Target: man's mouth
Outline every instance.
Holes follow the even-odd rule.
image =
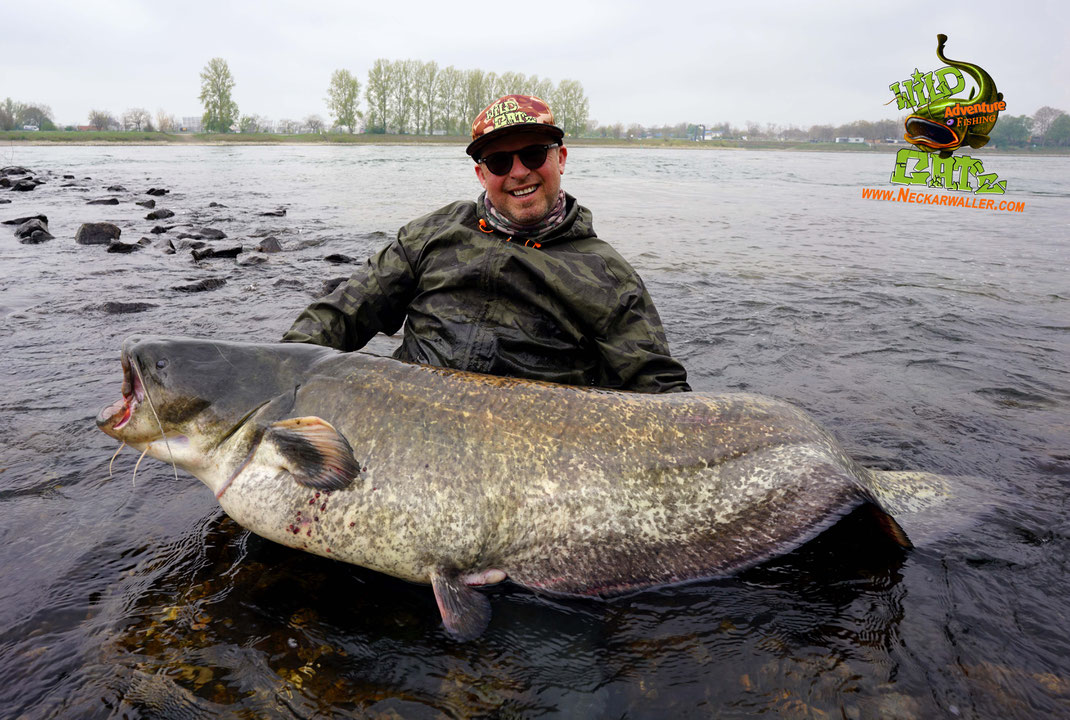
[[[524,197],[533,193],[537,189],[538,185],[534,185],[523,188],[509,191],[509,194],[515,197]]]

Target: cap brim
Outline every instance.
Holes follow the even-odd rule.
[[[564,137],[564,131],[557,126],[544,123],[531,123],[529,124],[516,124],[497,129],[485,134],[474,140],[467,146],[466,153],[474,159],[479,158],[484,147],[499,138],[514,134],[536,134],[546,136],[558,141]]]

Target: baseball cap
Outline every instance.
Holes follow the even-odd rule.
[[[554,124],[554,116],[548,105],[538,97],[525,95],[506,95],[494,101],[478,114],[472,124],[472,142],[466,147],[466,154],[477,159],[482,148],[495,139],[509,133],[527,132],[547,135],[558,141],[564,137],[564,131]]]

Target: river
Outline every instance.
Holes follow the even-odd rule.
[[[0,147],[0,166],[23,165],[48,181],[31,192],[0,191],[0,220],[44,213],[55,239],[39,245],[20,245],[7,225],[0,232],[0,716],[17,718],[196,717],[748,717],[762,713],[791,718],[1024,718],[1070,716],[1070,573],[1070,372],[1070,159],[976,154],[1008,184],[1005,199],[1025,203],[1022,213],[862,199],[862,188],[891,189],[892,154],[572,148],[562,186],[593,210],[596,230],[637,267],[657,304],[672,346],[696,390],[756,392],[785,399],[811,412],[862,463],[876,468],[926,470],[960,478],[961,493],[940,508],[939,531],[899,558],[870,557],[841,537],[729,579],[695,583],[606,602],[547,600],[507,583],[489,590],[495,613],[489,630],[476,641],[459,645],[444,634],[430,589],[276,546],[230,522],[200,482],[147,459],[132,482],[137,453],[120,453],[92,422],[99,408],[119,398],[121,339],[135,332],[274,342],[329,280],[354,269],[324,259],[337,253],[361,260],[389,240],[403,223],[455,199],[474,198],[479,187],[461,146],[43,147]],[[190,226],[226,232],[212,247],[245,246],[238,259],[192,260],[189,249],[163,250]],[[80,224],[115,222],[124,241],[151,240],[138,253],[114,254],[73,242]],[[166,188],[157,206],[177,213],[168,221],[145,220],[148,188]],[[191,293],[174,289],[210,278],[226,280],[213,291]],[[368,349],[389,354],[398,340],[378,336]],[[268,236],[281,242],[280,254],[252,251]],[[924,194],[975,197],[920,187]],[[111,196],[119,205],[86,205]]]

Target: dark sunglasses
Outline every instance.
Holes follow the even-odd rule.
[[[485,165],[490,172],[498,176],[503,176],[509,173],[513,165],[513,155],[518,156],[522,164],[530,170],[535,170],[541,167],[546,161],[548,150],[558,145],[558,143],[540,145],[530,145],[515,151],[496,152],[480,159],[477,162]]]

